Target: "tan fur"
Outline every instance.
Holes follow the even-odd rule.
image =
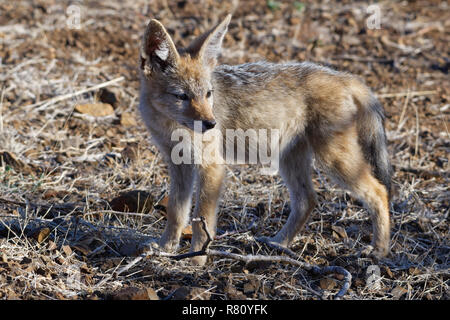
[[[171,179],[167,225],[159,243],[166,250],[176,250],[182,230],[188,219],[194,180],[197,186],[195,217],[205,217],[210,233],[215,234],[217,205],[224,175],[223,165],[207,161],[197,165],[190,164],[175,165],[170,158],[171,151],[175,144],[170,138],[173,131],[178,128],[188,129],[192,137],[203,134],[194,131],[193,120],[216,120],[216,128],[225,133],[225,129],[276,129],[280,131],[280,173],[290,192],[291,214],[281,231],[271,239],[287,247],[305,224],[316,203],[316,198],[311,179],[311,161],[314,156],[319,164],[341,185],[366,203],[372,214],[374,233],[373,244],[379,257],[386,255],[389,249],[389,225],[388,190],[374,174],[373,165],[377,166],[379,175],[385,174],[383,183],[389,180],[388,162],[386,155],[381,111],[369,89],[353,76],[309,63],[272,64],[264,62],[234,66],[215,66],[215,62],[230,19],[229,15],[224,21],[197,39],[186,49],[173,52],[172,40],[161,24],[153,19],[148,25],[144,38],[141,57],[141,93],[139,109],[153,139],[168,163]],[[194,223],[191,250],[200,250],[207,238],[199,223]],[[192,262],[199,264],[205,263],[204,257],[195,257]],[[180,93],[186,93],[190,99],[179,99]],[[212,89],[212,94],[208,98],[208,92]]]

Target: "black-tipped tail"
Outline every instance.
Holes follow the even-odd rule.
[[[359,136],[365,157],[371,164],[375,176],[386,188],[390,196],[391,191],[391,185],[392,169],[389,158],[387,148],[387,142],[384,124],[385,117],[383,108],[380,102],[373,96],[369,99],[369,103],[364,110],[359,123]]]

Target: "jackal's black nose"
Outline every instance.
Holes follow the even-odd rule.
[[[216,121],[214,120],[203,120],[202,123],[202,131],[204,132],[215,127],[216,123]]]

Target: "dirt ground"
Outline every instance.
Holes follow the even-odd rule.
[[[164,257],[151,257],[130,264],[146,244],[159,237],[165,225],[164,207],[169,181],[166,168],[157,150],[149,141],[147,132],[136,111],[138,100],[138,54],[141,36],[150,17],[158,18],[167,28],[177,45],[182,46],[215,24],[229,12],[233,14],[220,62],[230,64],[262,60],[276,61],[307,60],[359,75],[378,95],[387,112],[386,126],[390,153],[395,172],[391,208],[392,236],[391,253],[387,259],[376,261],[359,254],[371,241],[371,226],[367,210],[315,169],[314,181],[320,202],[306,228],[297,238],[292,248],[301,261],[320,266],[340,266],[352,273],[352,283],[344,299],[449,299],[449,171],[450,7],[446,1],[379,1],[379,28],[373,28],[372,13],[365,2],[337,1],[164,1],[16,1],[0,0],[0,299],[330,299],[340,288],[343,280],[337,275],[318,276],[288,264],[245,264],[228,259],[210,258],[205,268],[192,268],[186,260],[176,262]],[[281,228],[289,213],[289,195],[278,176],[259,176],[259,168],[248,166],[228,167],[226,186],[219,212],[218,235],[213,243],[214,249],[244,254],[281,254],[255,241],[255,237],[272,235]],[[190,232],[186,228],[179,253],[189,251]],[[105,83],[105,88],[85,91]]]

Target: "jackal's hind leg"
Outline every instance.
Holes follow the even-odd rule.
[[[358,142],[358,137],[354,126],[327,139],[327,143],[319,144],[315,148],[317,157],[324,168],[340,185],[349,191],[355,196],[366,204],[371,214],[373,229],[373,236],[372,245],[375,249],[372,253],[375,257],[380,258],[386,256],[389,250],[390,234],[390,224],[388,200],[388,193],[386,187],[377,180],[372,173],[370,165],[364,157],[362,150]]]
[[[310,148],[306,140],[302,140],[288,150],[283,151],[280,160],[280,173],[290,193],[291,211],[287,221],[280,231],[273,237],[266,240],[274,242],[286,247],[290,245],[296,236],[304,226],[308,219],[316,204],[316,196],[311,179],[311,153]]]

